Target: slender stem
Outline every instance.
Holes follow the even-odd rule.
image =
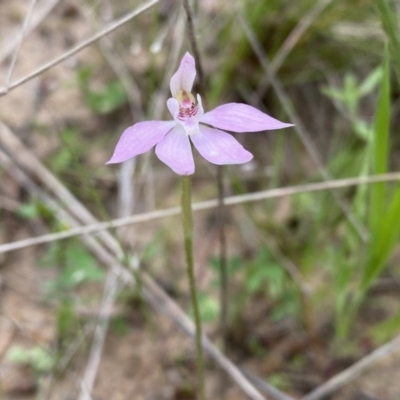
[[[226,234],[225,227],[225,218],[226,208],[224,204],[224,176],[223,165],[218,165],[217,170],[218,206],[218,220],[219,242],[219,251],[220,285],[219,289],[220,299],[220,319],[219,324],[221,339],[222,351],[227,351],[228,347],[228,279],[227,256]],[[219,393],[221,400],[225,400],[227,395],[226,387],[227,389],[225,373],[224,375],[223,371],[220,378]]]
[[[220,277],[220,305],[221,309],[220,318],[220,329],[223,347],[225,350],[227,346],[228,302],[228,283],[227,260],[225,225],[225,217],[224,193],[223,186],[223,167],[218,165],[217,170],[218,204],[218,217],[219,241]],[[203,100],[203,105],[207,105],[207,100],[205,90],[205,83],[203,69],[198,45],[195,33],[194,20],[193,12],[189,3],[189,0],[183,0],[183,4],[187,17],[189,39],[194,56],[198,73],[198,77],[199,83],[198,88]]]
[[[196,351],[198,399],[201,400],[205,400],[204,369],[204,361],[202,343],[202,328],[197,296],[196,283],[194,273],[193,250],[192,232],[193,230],[192,211],[191,196],[191,176],[184,176],[182,179],[182,204],[181,202],[184,234],[184,239],[187,267],[187,272],[189,281],[190,291],[195,320],[196,332]]]
[[[199,50],[195,34],[194,22],[194,18],[192,10],[188,0],[183,0],[183,5],[185,12],[187,16],[187,23],[188,27],[189,39],[192,49],[193,53],[196,63],[196,67],[198,75],[199,87],[199,92],[204,101],[205,94],[205,90],[204,76],[201,59]]]
[[[228,280],[226,239],[225,226],[225,206],[223,203],[224,196],[223,175],[223,166],[217,166],[217,175],[218,197],[218,222],[220,250],[220,305],[221,309],[220,314],[220,331],[221,333],[223,350],[227,350],[227,344],[228,340],[227,336],[228,330]]]

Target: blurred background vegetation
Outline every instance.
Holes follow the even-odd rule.
[[[287,0],[208,1],[198,1],[196,28],[205,74],[208,109],[229,101],[248,103],[285,122],[297,124],[289,130],[235,135],[256,156],[249,165],[225,167],[226,195],[241,194],[343,178],[382,174],[399,170],[400,72],[400,10],[398,2],[387,0]],[[229,340],[226,352],[236,363],[250,368],[255,374],[296,397],[304,394],[400,332],[400,272],[399,267],[400,185],[396,182],[358,185],[332,191],[307,192],[230,207],[226,218],[229,276]],[[191,49],[179,0],[164,0],[113,33],[54,68],[0,98],[0,118],[66,187],[101,220],[179,205],[179,180],[152,155],[141,156],[127,166],[105,167],[121,131],[139,120],[167,118],[168,81],[183,53]],[[34,296],[40,310],[35,312],[50,318],[51,333],[39,341],[12,339],[4,355],[5,364],[29,369],[33,392],[25,393],[30,399],[43,392],[43,382],[52,375],[51,394],[56,397],[59,381],[71,386],[71,371],[78,375],[87,356],[91,335],[88,330],[99,303],[107,272],[79,239],[68,239],[21,252],[5,254],[0,263],[0,274],[7,290],[0,291],[2,315],[17,323],[16,309],[25,307],[12,298],[12,289]],[[59,55],[142,3],[135,1],[70,1],[56,1],[53,9],[22,42],[13,76],[14,81]],[[177,218],[136,225],[118,232],[127,252],[135,252],[144,268],[190,313]],[[44,200],[17,183],[4,162],[0,168],[1,239],[3,243],[68,228]],[[169,331],[142,303],[139,292],[124,288],[117,298],[104,358],[103,383],[96,384],[94,393],[109,393],[109,399],[119,399],[106,375],[107,368],[119,362],[112,336],[119,338],[126,348],[149,341],[171,343]],[[202,315],[209,334],[218,341],[219,290],[218,227],[215,211],[200,211],[195,216],[195,253]],[[154,380],[160,387],[138,389],[137,398],[193,398],[192,357],[168,343],[163,351],[149,356],[154,365],[167,356]],[[21,1],[0,1],[0,44],[3,49],[20,31],[29,3]],[[194,195],[196,202],[217,197],[216,169],[195,155]],[[161,388],[171,367],[179,376],[170,394],[161,397]],[[400,398],[400,389],[393,380],[392,390],[378,399]],[[336,399],[361,399],[362,386]],[[78,339],[79,345],[66,365],[65,354]],[[6,75],[11,56],[2,57],[1,72]],[[4,380],[0,392],[13,395]],[[4,199],[13,200],[15,207],[4,207]],[[377,371],[377,388],[382,383]],[[128,360],[121,369],[129,368]]]

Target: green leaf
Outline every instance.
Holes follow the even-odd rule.
[[[12,345],[8,350],[5,356],[6,361],[17,364],[29,364],[30,358],[29,350],[28,350],[23,347],[19,345]]]
[[[71,166],[73,159],[71,153],[68,148],[63,147],[53,154],[49,160],[49,165],[52,171],[53,171],[57,174],[60,174],[66,171]]]
[[[383,75],[383,71],[381,66],[380,66],[376,68],[365,78],[365,79],[358,89],[358,92],[361,97],[365,96],[371,93],[379,83],[381,80]]]
[[[371,141],[373,137],[373,131],[368,124],[364,121],[357,119],[353,122],[353,127],[355,131],[356,134],[361,138],[367,142],[371,142]]]
[[[32,366],[36,371],[41,372],[46,372],[50,370],[52,368],[53,364],[53,360],[51,356],[48,351],[47,352],[44,348],[37,346],[32,349],[30,353]]]
[[[373,327],[370,331],[370,333],[378,344],[381,344],[386,342],[392,338],[397,335],[400,329],[400,313],[397,313],[397,315],[382,322]]]
[[[351,115],[356,115],[358,106],[358,101],[359,95],[358,90],[357,81],[354,75],[352,74],[346,74],[344,82],[344,90],[345,102]]]
[[[63,255],[63,247],[61,242],[54,242],[52,243],[51,243],[47,250],[47,251],[39,261],[39,265],[42,267],[52,267],[57,264],[60,263]]]
[[[78,70],[78,81],[81,87],[85,101],[94,112],[101,114],[106,114],[116,110],[126,103],[127,99],[127,96],[124,85],[119,81],[112,81],[108,82],[99,90],[92,90],[90,86],[90,81],[92,74],[92,69],[89,67]]]
[[[130,331],[130,327],[129,323],[126,318],[122,317],[115,317],[117,318],[113,318],[110,322],[110,329],[120,337],[123,337],[127,335]]]
[[[262,282],[260,279],[260,274],[251,274],[248,278],[246,282],[246,284],[247,288],[250,293],[255,293],[260,290],[262,286]]]
[[[87,98],[89,106],[96,112],[102,114],[106,114],[111,112],[117,109],[125,103],[127,98],[125,90],[123,85],[118,81],[114,81],[106,84],[102,91],[96,92],[92,92],[88,93]]]
[[[344,102],[345,98],[345,95],[342,90],[331,87],[325,86],[321,88],[321,92],[328,97],[330,97],[330,98]]]
[[[233,257],[228,258],[227,263],[228,277],[231,277],[244,266],[244,262],[241,257],[237,256],[233,256]],[[217,280],[218,285],[219,285],[220,273],[220,261],[219,257],[212,257],[209,261],[211,267],[216,274]]]
[[[72,244],[66,249],[65,256],[65,266],[59,279],[59,283],[63,286],[69,287],[71,286],[75,286],[83,282],[97,281],[103,279],[105,274],[103,270],[99,267],[97,263],[90,253],[79,244]]]
[[[43,348],[39,346],[34,347],[30,349],[27,349],[19,345],[13,345],[8,351],[5,357],[7,361],[15,364],[26,365],[31,367],[35,370],[39,372],[45,372],[50,370],[53,365],[53,360],[51,356],[48,351]]]
[[[68,300],[64,300],[60,305],[57,310],[56,318],[56,322],[58,339],[58,343],[60,350],[65,350],[66,346],[77,333],[79,328],[79,321],[72,302]]]
[[[142,261],[148,261],[154,259],[156,256],[161,254],[161,251],[160,244],[165,233],[161,230],[159,230],[152,238],[151,240],[142,251],[142,255],[141,257]]]
[[[208,294],[203,292],[199,292],[198,297],[199,306],[201,319],[204,322],[210,322],[215,321],[218,316],[220,312],[220,306],[218,300],[214,297]]]
[[[18,215],[24,218],[29,219],[34,219],[39,217],[39,213],[36,202],[32,202],[30,203],[21,205],[19,209],[18,210]]]

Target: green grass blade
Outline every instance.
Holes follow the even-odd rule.
[[[400,35],[399,31],[400,27],[396,9],[390,5],[388,0],[377,0],[376,4],[379,10],[383,27],[389,39],[391,53],[394,63],[399,82],[400,80]]]
[[[387,261],[394,249],[398,240],[400,233],[400,185],[396,189],[388,202],[386,198],[386,184],[379,184],[371,187],[370,219],[371,221],[371,240],[366,268],[364,270],[360,287],[361,291],[360,296],[362,297],[372,284],[384,268]],[[372,151],[373,162],[372,171],[377,174],[387,172],[387,168],[389,152],[390,106],[390,79],[389,56],[386,50],[383,70],[383,74],[375,118],[373,146]]]
[[[382,217],[372,239],[372,243],[367,265],[364,271],[361,286],[361,292],[365,293],[381,272],[397,243],[400,233],[400,187],[398,187],[395,192],[386,212]]]
[[[383,73],[375,117],[372,148],[372,174],[382,174],[387,172],[388,166],[389,144],[390,114],[390,78],[389,57],[387,49],[385,53],[383,68]],[[384,204],[386,192],[386,183],[379,183],[371,187],[371,198],[369,218],[370,220],[370,228],[372,235],[378,224],[380,218],[384,209]]]

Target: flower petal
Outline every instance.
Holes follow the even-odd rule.
[[[109,161],[105,164],[119,163],[146,152],[156,145],[177,123],[174,121],[143,121],[135,124],[124,131],[117,144],[113,155]]]
[[[208,124],[220,129],[228,130],[234,132],[254,132],[258,131],[280,129],[292,126],[294,125],[281,122],[273,118],[251,106],[239,103],[230,103],[228,104],[222,105],[203,115],[200,122]]]
[[[200,121],[201,118],[204,114],[204,109],[202,103],[202,99],[200,95],[201,94],[197,94],[198,108],[196,115]]]
[[[178,117],[179,113],[179,102],[174,98],[169,98],[167,101],[167,107],[174,119],[175,119]]]
[[[215,129],[200,125],[199,133],[191,136],[190,137],[195,147],[204,158],[210,162],[218,165],[233,164],[241,164],[249,161],[254,157],[251,153],[244,149],[242,145],[231,135],[225,132]]]
[[[195,167],[192,151],[189,139],[181,125],[178,125],[169,132],[157,145],[155,150],[158,158],[172,169],[176,173],[180,175],[190,175],[194,173]]]
[[[182,89],[188,92],[191,92],[194,81],[196,75],[195,62],[194,58],[187,51],[182,60],[178,69],[175,74],[171,77],[170,82],[170,88],[172,96],[175,97],[178,92]]]

